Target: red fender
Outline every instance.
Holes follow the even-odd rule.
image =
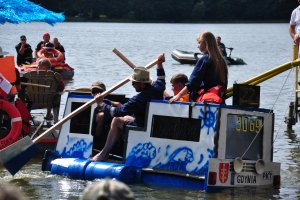
[[[20,113],[16,107],[14,105],[7,101],[0,99],[0,109],[6,112],[9,116],[11,120],[11,129],[9,133],[4,138],[0,139],[0,149],[2,149],[8,146],[18,140],[20,136],[22,128],[22,119]]]
[[[21,115],[22,121],[22,135],[25,136],[29,134],[30,130],[30,120],[31,116],[29,111],[28,110],[26,106],[22,100],[18,98],[17,100],[16,98],[15,105],[16,107],[19,111]]]

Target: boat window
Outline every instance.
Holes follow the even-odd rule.
[[[91,107],[90,107],[85,110],[81,112],[71,119],[70,124],[70,133],[76,133],[85,134],[89,134],[90,121],[91,115]],[[71,108],[71,112],[72,112],[84,104],[85,103],[77,102],[72,102]]]
[[[250,145],[251,144],[250,148],[244,156],[243,159],[248,160],[253,160],[262,159],[263,135],[263,117],[251,115],[232,114],[228,114],[227,121],[226,145],[226,156],[225,154],[226,159],[233,159],[237,157],[241,157]]]
[[[165,116],[161,116],[153,115],[152,125],[151,132],[151,137],[161,138],[172,139],[177,140],[192,141],[198,142],[200,140],[201,120],[201,119],[184,118]]]

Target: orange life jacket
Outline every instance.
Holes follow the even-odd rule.
[[[16,80],[16,74],[15,67],[14,56],[5,56],[4,58],[0,58],[0,73],[2,73],[5,78],[11,83],[15,82]],[[12,95],[16,94],[17,91],[15,86],[13,86],[10,92]]]
[[[178,101],[183,102],[189,102],[190,101],[189,97],[189,93],[187,93],[183,95]]]
[[[199,90],[198,94],[201,95],[197,98],[196,102],[214,103],[219,104],[224,103],[224,99],[222,97],[225,92],[225,88],[223,86],[219,85],[216,86],[211,88],[206,91],[203,89]]]

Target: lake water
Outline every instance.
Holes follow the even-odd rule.
[[[247,64],[242,66],[229,66],[229,87],[235,82],[242,82],[270,69],[292,60],[292,42],[288,32],[288,24],[180,24],[106,23],[64,23],[58,24],[53,27],[43,23],[18,24],[6,24],[0,26],[0,46],[11,54],[16,56],[15,46],[19,41],[20,35],[26,35],[28,42],[34,48],[41,39],[44,32],[49,32],[52,38],[57,36],[66,49],[66,62],[75,69],[74,79],[67,84],[66,89],[89,87],[93,81],[103,81],[109,88],[131,73],[131,69],[113,53],[111,49],[116,48],[135,64],[142,66],[154,60],[159,53],[165,53],[166,57],[165,67],[168,84],[170,78],[173,74],[181,72],[189,75],[194,67],[190,65],[181,65],[171,58],[171,50],[178,49],[193,51],[197,51],[196,37],[200,32],[211,31],[216,35],[220,35],[227,47],[233,47],[232,57],[241,57]],[[293,100],[294,82],[294,70],[283,73],[261,84],[261,96],[260,107],[274,109],[275,115],[274,150],[274,161],[281,163],[281,176],[282,182],[280,190],[252,190],[247,189],[229,190],[213,194],[207,194],[195,191],[164,189],[139,185],[129,185],[136,194],[137,199],[263,199],[295,199],[300,198],[300,140],[299,135],[300,129],[299,125],[294,126],[295,133],[285,133],[284,117],[288,114],[289,101]],[[40,171],[41,163],[39,158],[28,163],[14,178],[3,168],[0,168],[0,182],[8,182],[17,185],[32,199],[78,199],[82,191],[89,182],[74,180],[45,173]],[[129,97],[135,94],[134,88],[128,84],[115,91],[119,93],[124,93]],[[65,106],[66,94],[62,98],[61,108]],[[228,99],[226,103],[231,105],[232,99]],[[155,70],[151,69],[152,73],[155,79]],[[167,89],[170,94],[171,92],[169,83]]]

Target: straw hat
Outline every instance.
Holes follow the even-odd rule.
[[[3,51],[2,47],[0,47],[0,56],[3,56],[9,54],[9,52],[7,52]]]
[[[135,70],[134,71],[133,75],[129,78],[131,81],[145,83],[151,83],[152,81],[150,77],[150,74],[145,67],[137,67],[133,69]]]
[[[134,195],[130,188],[125,184],[119,181],[110,179],[105,179],[99,182],[95,182],[87,186],[83,192],[81,198],[80,196],[80,200],[96,200],[100,199],[119,200],[134,200]]]

